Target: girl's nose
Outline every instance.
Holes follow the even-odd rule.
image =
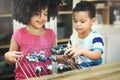
[[[39,18],[43,18],[43,15],[41,13],[37,16],[39,16]]]
[[[39,18],[43,18],[43,15],[41,14],[40,13]]]

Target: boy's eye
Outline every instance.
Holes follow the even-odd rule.
[[[75,20],[72,21],[75,23],[77,23],[77,21]]]
[[[87,21],[83,20],[79,22],[84,23]]]
[[[78,22],[83,23],[87,22],[84,20],[81,20]],[[74,23],[77,23],[78,21],[77,20],[73,20]]]

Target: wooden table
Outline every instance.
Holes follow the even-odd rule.
[[[105,64],[98,66],[90,67],[86,69],[84,69],[74,70],[58,74],[55,74],[41,77],[29,79],[30,80],[120,80],[120,62],[116,62],[114,63],[109,64]]]

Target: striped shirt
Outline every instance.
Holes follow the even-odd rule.
[[[76,34],[72,34],[70,38],[71,41],[73,46],[75,46],[80,49],[85,49],[93,51],[96,50],[100,50],[103,54],[104,50],[104,44],[102,36],[97,32],[95,31],[94,31],[90,32],[90,33],[86,38],[82,39],[78,38],[78,35]],[[81,60],[82,60],[82,64],[79,65],[82,66],[86,67],[98,65],[102,63],[102,58],[101,58],[97,60],[93,60],[84,56],[80,56]]]

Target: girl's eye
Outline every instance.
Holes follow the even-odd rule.
[[[48,16],[48,13],[43,14],[46,16]]]
[[[37,16],[39,16],[41,14],[38,12],[34,14]]]

